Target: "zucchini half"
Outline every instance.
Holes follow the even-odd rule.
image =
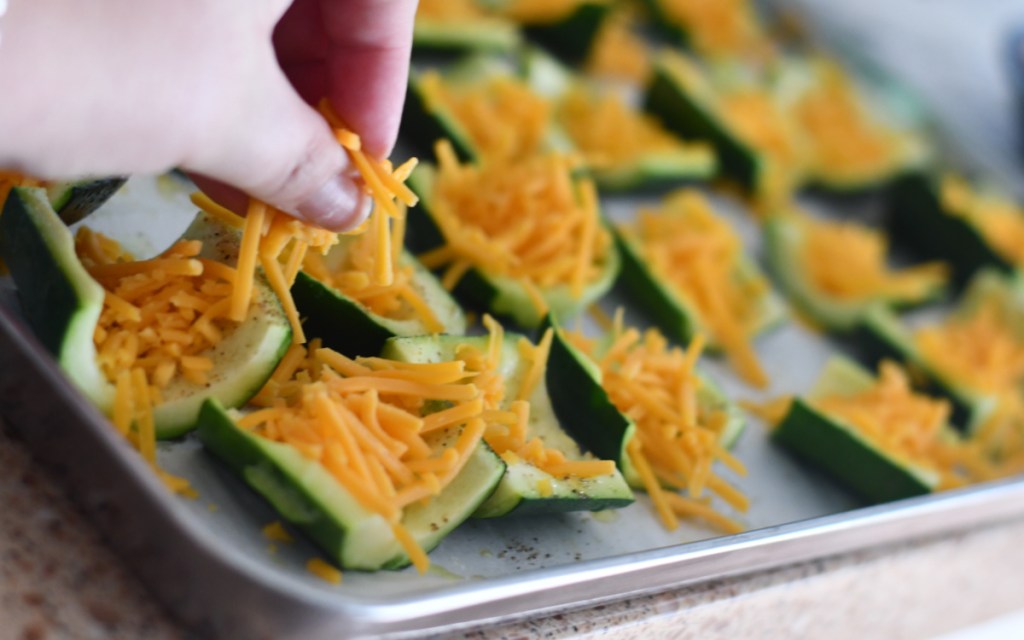
[[[616,227],[614,231],[615,241],[622,257],[621,281],[626,291],[643,311],[652,317],[665,334],[676,341],[687,343],[699,332],[708,338],[708,350],[718,351],[721,347],[714,338],[714,332],[707,329],[700,310],[686,294],[653,272],[639,245]],[[749,329],[749,335],[753,337],[770,331],[784,322],[787,316],[785,305],[777,294],[767,283],[765,276],[755,262],[746,255],[742,254],[737,257],[732,276],[735,281],[746,284],[766,283],[763,291],[750,303],[756,306],[753,314],[755,318]]]
[[[631,160],[627,163],[604,167],[587,167],[599,188],[606,191],[625,191],[671,185],[712,178],[716,171],[716,160],[711,147],[690,143],[671,150],[650,151]],[[552,101],[557,112],[559,102],[577,85],[596,97],[609,90],[596,83],[587,81],[581,76],[576,76],[567,68],[543,52],[532,48],[522,55],[522,69],[528,84],[539,94]],[[559,123],[557,113],[553,118],[554,138],[578,148],[569,135]]]
[[[445,20],[418,14],[416,18],[413,33],[413,49],[415,53],[431,52],[444,53],[457,53],[474,51],[499,53],[513,51],[520,45],[522,38],[519,28],[513,23],[498,16],[484,15],[478,18],[458,20]]]
[[[455,298],[499,316],[511,319],[522,328],[535,328],[541,324],[543,317],[531,300],[524,286],[513,278],[473,268],[458,282],[453,291]],[[413,252],[421,253],[437,248],[444,243],[440,230],[431,217],[431,213],[435,168],[428,163],[420,163],[406,182],[420,199],[420,205],[408,212],[409,238]],[[620,256],[613,243],[608,250],[606,263],[599,278],[587,285],[579,298],[573,298],[569,286],[564,284],[541,290],[541,294],[548,305],[550,312],[560,319],[571,318],[604,295],[612,286],[620,270]]]
[[[879,308],[871,311],[864,319],[861,329],[865,351],[873,360],[891,358],[903,361],[916,372],[923,376],[930,390],[949,398],[953,405],[953,422],[970,432],[995,410],[999,402],[998,394],[985,392],[953,378],[936,366],[916,347],[912,331],[891,311]],[[993,269],[984,269],[975,275],[954,312],[954,316],[969,317],[986,301],[993,300],[1010,320],[1007,324],[1024,339],[1024,285],[1018,276],[1008,276]]]
[[[351,357],[376,355],[381,351],[386,340],[395,336],[423,335],[430,332],[419,318],[397,319],[389,318],[373,312],[357,301],[307,273],[299,272],[291,291],[300,315],[304,318],[304,326],[309,335],[321,338],[325,346]],[[461,307],[441,285],[433,274],[422,266],[409,252],[403,250],[398,262],[413,269],[411,285],[423,298],[444,328],[444,332],[459,335],[466,332],[466,319]],[[351,236],[340,236],[339,241],[324,258],[329,268],[344,261],[347,250],[356,239]]]
[[[952,265],[954,278],[957,283],[963,285],[978,271],[986,267],[992,267],[1008,274],[1018,269],[1018,265],[996,249],[986,238],[981,229],[968,218],[955,212],[944,203],[940,178],[921,172],[906,175],[895,182],[889,192],[886,218],[894,239],[926,258],[947,260]]]
[[[369,570],[401,568],[409,564],[409,558],[395,537],[386,519],[362,506],[321,464],[305,457],[291,445],[270,440],[237,427],[230,414],[214,399],[203,404],[199,419],[198,435],[203,444],[237,474],[250,488],[267,500],[284,519],[299,528],[322,548],[329,557],[343,568]],[[404,509],[401,521],[424,551],[430,552],[451,531],[466,519],[494,489],[503,474],[505,465],[487,446],[478,446],[460,472],[442,492],[426,503],[416,502]],[[459,425],[439,431],[430,444],[434,449],[455,444],[463,427]]]
[[[574,346],[565,336],[562,329],[550,317],[547,324],[555,329],[546,374],[548,388],[556,390],[550,394],[553,409],[564,429],[586,448],[600,458],[616,460],[619,468],[629,485],[635,489],[643,489],[644,485],[637,471],[630,461],[626,447],[636,429],[634,421],[615,407],[602,385],[602,373],[592,359]],[[727,411],[728,419],[720,440],[722,447],[730,448],[737,442],[746,425],[744,414],[737,406],[728,400],[721,389],[709,378],[698,374],[702,384],[697,393],[698,403],[705,409]]]
[[[778,284],[793,304],[818,325],[828,330],[840,332],[854,331],[870,310],[878,306],[891,309],[912,307],[939,299],[945,292],[945,286],[936,286],[922,289],[917,295],[896,297],[882,294],[855,300],[843,300],[818,289],[808,276],[801,263],[805,233],[799,218],[793,215],[779,214],[770,217],[763,225],[765,256],[771,272],[776,276]]]
[[[10,269],[26,321],[75,385],[104,413],[110,413],[115,391],[98,366],[93,336],[104,302],[104,289],[89,275],[77,257],[71,232],[53,210],[45,190],[38,188],[13,188],[0,217],[0,253]],[[153,409],[157,438],[177,438],[194,427],[203,399],[211,397],[230,407],[241,406],[264,385],[291,342],[291,328],[269,284],[259,275],[255,281],[255,302],[246,319],[225,335],[223,341],[209,354],[215,364],[206,387],[198,387],[180,378],[172,381],[162,392],[164,402]],[[203,257],[231,264],[237,259],[241,233],[200,212],[182,238],[203,240]]]
[[[855,394],[868,388],[874,383],[871,374],[852,362],[839,356],[828,361],[820,378],[806,399],[795,398],[788,413],[772,433],[772,440],[803,460],[870,502],[885,502],[930,493],[937,488],[940,478],[937,472],[912,463],[884,451],[843,420],[832,417],[815,408],[813,399],[836,394]]]
[[[633,503],[633,496],[622,474],[617,470],[613,474],[588,478],[554,477],[525,461],[507,465],[507,471],[495,491],[475,512],[474,517],[487,518],[513,514],[522,515],[617,508]],[[562,383],[551,385],[550,360],[548,378],[539,382],[530,397],[529,437],[538,436],[547,447],[558,449],[570,460],[584,459],[592,438],[584,438],[584,432],[594,434],[597,439],[605,436],[597,434],[607,426],[610,434],[615,424],[595,423],[581,425],[576,421],[571,429],[563,425],[554,408],[556,400],[565,390]],[[382,353],[382,357],[411,362],[440,362],[454,359],[457,346],[463,344],[473,344],[486,351],[489,337],[429,336],[390,339]],[[516,343],[518,335],[506,334],[502,347],[501,372],[506,382],[506,398],[515,398],[529,364],[520,359]],[[620,460],[619,452],[606,459],[603,450],[600,455],[603,459]],[[551,493],[541,492],[541,485],[549,483]]]

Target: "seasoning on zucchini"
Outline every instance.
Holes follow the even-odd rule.
[[[482,2],[474,0],[421,0],[418,5],[413,33],[413,47],[415,52],[428,51],[451,52],[466,51],[511,51],[520,44],[521,38],[517,25],[486,9]]]
[[[376,244],[372,235],[341,236],[325,256],[312,251],[305,256],[302,272],[297,275],[291,291],[307,332],[322,339],[324,345],[348,356],[378,355],[388,338],[398,335],[422,335],[436,333],[464,334],[466,327],[465,317],[461,308],[430,272],[402,247],[404,231],[397,227],[392,233],[392,251],[397,260],[391,285],[374,285],[369,276],[376,254]]]
[[[829,361],[815,387],[806,397],[794,399],[784,418],[772,431],[772,440],[869,502],[884,502],[925,494],[933,491],[960,486],[979,479],[978,473],[987,464],[976,447],[959,439],[947,422],[950,412],[949,402],[912,392],[906,373],[890,361],[882,363],[877,378],[850,361],[837,357]]]
[[[720,462],[734,474],[745,475],[745,466],[727,451],[744,430],[744,416],[711,380],[700,373],[695,366],[704,342],[698,335],[685,350],[670,346],[667,340],[653,328],[642,334],[636,328],[624,328],[620,311],[606,337],[595,339],[555,327],[548,372],[554,410],[566,429],[602,457],[614,456],[631,487],[646,490],[666,529],[676,529],[679,517],[702,519],[731,534],[743,530],[742,525],[720,512],[711,501],[712,495],[742,513],[750,506],[747,498],[718,474],[713,465]]]
[[[409,212],[410,240],[422,263],[430,269],[444,269],[441,281],[456,297],[498,315],[509,317],[524,328],[536,327],[549,311],[561,318],[572,317],[610,289],[619,268],[619,256],[601,219],[595,187],[590,178],[574,177],[570,158],[561,154],[547,154],[516,162],[492,160],[476,165],[459,163],[450,144],[443,140],[437,145],[438,167],[420,166],[409,181],[422,200],[421,206]]]
[[[685,143],[667,130],[655,119],[631,106],[620,92],[580,76],[575,76],[558,62],[538,50],[530,50],[523,56],[526,78],[534,92],[551,103],[551,125],[557,139],[565,139],[582,155],[584,164],[602,190],[626,190],[709,178],[714,174],[716,166],[712,149],[706,143]]]
[[[226,411],[214,400],[203,405],[198,431],[200,440],[278,511],[281,517],[306,533],[342,568],[360,569],[400,568],[411,561],[421,573],[429,567],[427,552],[464,519],[492,492],[505,470],[502,460],[481,443],[485,428],[481,390],[466,378],[464,362],[450,361],[427,364],[411,364],[379,358],[349,359],[312,341],[309,349],[295,344],[253,403],[257,406],[249,413]]]
[[[716,216],[706,198],[697,190],[681,190],[668,195],[658,209],[641,209],[633,222],[618,225],[615,230],[616,240],[623,260],[622,277],[626,289],[642,309],[652,315],[664,332],[676,341],[689,342],[698,334],[707,336],[709,347],[723,349],[739,376],[758,387],[767,384],[767,377],[752,346],[752,339],[784,318],[784,307],[754,262],[744,254],[739,238],[728,224]]]
[[[1024,387],[1024,287],[1017,276],[1010,277],[989,268],[978,272],[971,282],[954,312],[942,321],[910,329],[894,314],[876,309],[865,318],[864,331],[876,356],[898,358],[923,375],[935,390],[953,400],[955,422],[973,432],[972,426],[982,423],[995,411],[1000,403],[1012,402],[1009,397],[1019,395]]]
[[[586,450],[586,441],[562,426],[552,407],[554,397],[562,392],[561,383],[549,385],[546,375],[553,335],[550,330],[536,346],[524,337],[506,333],[489,317],[484,318],[490,334],[485,337],[436,336],[394,338],[388,342],[382,355],[398,360],[421,363],[443,362],[453,360],[464,362],[470,381],[481,389],[487,426],[483,439],[505,462],[508,468],[496,491],[475,513],[476,518],[616,508],[632,503],[632,493],[613,460],[597,459]],[[589,429],[595,433],[603,428],[603,424],[590,424]]]
[[[960,176],[946,175],[940,178],[919,173],[906,176],[896,182],[891,192],[887,218],[895,240],[912,248],[925,257],[947,260],[952,264],[958,283],[966,283],[976,271],[988,266],[1011,272],[1024,265],[1024,208],[990,186],[972,186]]]
[[[901,308],[921,304],[938,298],[944,291],[947,269],[942,263],[927,263],[897,270],[890,269],[887,264],[887,241],[883,233],[855,222],[821,219],[795,211],[770,217],[764,225],[766,259],[780,286],[792,303],[814,323],[827,330],[843,332],[854,330],[870,309],[879,305],[891,308]]]

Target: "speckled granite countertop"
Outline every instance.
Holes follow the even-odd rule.
[[[732,638],[828,637],[833,639],[875,637],[927,637],[1024,607],[1024,554],[1020,553],[1024,519],[996,527],[825,560],[521,623],[466,632],[466,638],[602,637],[633,638]],[[51,638],[181,638],[187,633],[157,604],[65,496],[46,470],[37,467],[18,438],[0,427],[0,638],[35,640]]]

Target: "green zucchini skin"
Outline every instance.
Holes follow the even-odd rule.
[[[532,303],[524,287],[512,278],[473,268],[468,271],[452,290],[453,296],[467,307],[484,310],[499,317],[509,319],[523,329],[536,329],[543,321],[543,317]],[[421,163],[406,182],[420,199],[420,205],[410,211],[407,218],[409,247],[414,253],[426,252],[443,245],[444,240],[439,228],[431,217],[431,203],[435,173],[434,167],[427,163]],[[620,254],[613,243],[609,248],[605,267],[600,277],[585,288],[579,299],[573,298],[567,285],[562,285],[541,291],[551,313],[563,320],[571,318],[604,295],[613,285],[621,266]]]
[[[456,54],[471,52],[506,53],[513,51],[520,46],[522,39],[521,33],[516,25],[498,18],[453,24],[421,18],[417,18],[413,33],[413,51],[417,54],[423,53]]]
[[[357,301],[306,273],[301,271],[297,276],[291,292],[299,313],[304,319],[304,328],[308,336],[320,338],[325,346],[351,357],[378,355],[389,337],[419,335],[430,333],[419,319],[396,320],[384,317],[371,311]],[[423,297],[444,327],[444,332],[459,335],[466,332],[466,320],[463,310],[441,285],[433,274],[422,266],[409,252],[403,250],[399,260],[413,269],[412,285]],[[332,249],[332,253],[345,250],[345,245],[341,242]]]
[[[798,223],[788,219],[784,216],[778,215],[769,218],[763,225],[765,254],[770,270],[776,277],[776,281],[792,303],[820,326],[831,331],[848,334],[855,334],[864,319],[874,308],[904,309],[925,304],[942,298],[946,292],[946,286],[937,286],[914,298],[901,298],[877,296],[863,300],[851,301],[836,299],[816,289],[807,277],[799,263],[800,247],[802,232]]]
[[[289,445],[268,440],[239,428],[219,403],[212,400],[205,403],[200,414],[198,436],[205,447],[235,472],[238,477],[274,507],[284,520],[294,525],[321,547],[328,557],[343,568],[367,570],[398,569],[408,565],[409,560],[384,518],[366,509],[318,463],[307,459]],[[426,552],[432,550],[492,492],[504,473],[504,462],[488,449],[479,446],[450,485],[426,505],[417,504],[406,508],[401,521]],[[454,442],[461,427],[452,427],[439,436],[446,442]]]
[[[611,475],[592,478],[555,478],[524,461],[508,465],[505,475],[495,491],[473,514],[478,518],[490,518],[508,515],[529,515],[575,511],[589,511],[623,507],[633,502],[634,498],[626,481],[619,471]],[[550,386],[543,378],[531,396],[530,436],[540,436],[547,446],[557,448],[570,459],[578,459],[598,433],[610,425],[591,423],[571,430],[561,423],[554,409],[554,397],[564,392],[564,385]],[[390,339],[382,353],[383,357],[412,362],[435,362],[453,359],[457,345],[469,343],[486,350],[488,337],[425,336]],[[507,333],[503,344],[501,372],[506,381],[506,398],[514,398],[525,374],[526,364],[519,359],[516,343],[519,335]],[[541,495],[537,485],[540,480],[550,481],[553,491],[548,497]],[[582,429],[594,434],[587,439],[579,435]],[[619,460],[619,453],[615,454],[606,459]]]
[[[797,398],[785,418],[772,432],[772,440],[805,462],[821,471],[854,493],[871,503],[886,502],[926,494],[934,491],[938,483],[938,475],[896,458],[875,446],[852,427],[817,410],[807,401]],[[856,392],[870,385],[873,379],[869,373],[850,361],[837,357],[829,362],[811,397],[836,392]]]
[[[434,145],[439,139],[448,139],[461,162],[476,161],[477,155],[472,143],[450,113],[443,109],[428,108],[429,102],[424,95],[419,72],[414,69],[409,76],[409,82],[406,94],[400,127],[403,139],[408,141],[421,155],[433,157]]]
[[[925,173],[917,172],[908,174],[895,181],[888,193],[886,217],[890,231],[894,240],[925,258],[946,260],[952,265],[954,280],[960,286],[965,285],[976,272],[986,267],[993,267],[1007,273],[1013,272],[1015,267],[988,244],[978,229],[964,218],[947,211],[942,204],[937,179]]]
[[[98,208],[123,186],[127,179],[126,177],[111,177],[107,178],[88,179],[68,182],[57,182],[49,183],[46,188],[51,203],[61,219],[69,225],[84,219]]]
[[[651,80],[644,98],[644,109],[657,118],[671,131],[685,140],[706,141],[712,145],[717,159],[719,173],[737,184],[747,193],[755,194],[759,192],[765,170],[763,157],[734,135],[714,112],[676,79],[662,60],[655,60]]]
[[[93,335],[103,307],[104,291],[79,262],[70,231],[53,210],[44,189],[15,188],[7,200],[0,221],[0,250],[15,282],[24,315],[43,343],[76,386],[102,411],[108,414],[113,402],[113,388],[97,365]],[[262,387],[291,343],[291,328],[281,306],[262,276],[257,276],[255,284],[258,299],[246,320],[225,334],[224,340],[211,353],[215,368],[209,372],[209,384],[201,388],[176,378],[162,392],[164,401],[153,410],[157,438],[177,438],[193,428],[205,397],[216,397],[227,406],[241,406]],[[204,240],[203,257],[231,264],[235,262],[241,234],[200,213],[182,237]]]
[[[601,25],[608,15],[611,8],[610,3],[600,2],[583,2],[564,18],[544,25],[540,23],[524,25],[523,30],[526,36],[544,47],[568,63],[575,65],[582,64],[589,54]]]

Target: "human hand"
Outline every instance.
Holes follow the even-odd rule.
[[[365,146],[374,156],[387,156],[396,138],[406,82],[416,0],[92,0],[12,0],[0,24],[0,87],[6,87],[0,105],[0,166],[48,179],[185,169],[216,199],[237,210],[243,207],[246,193],[320,225],[338,230],[358,225],[369,208],[368,200],[353,179],[354,170],[324,121],[309,104],[326,95],[341,118],[362,137]]]

